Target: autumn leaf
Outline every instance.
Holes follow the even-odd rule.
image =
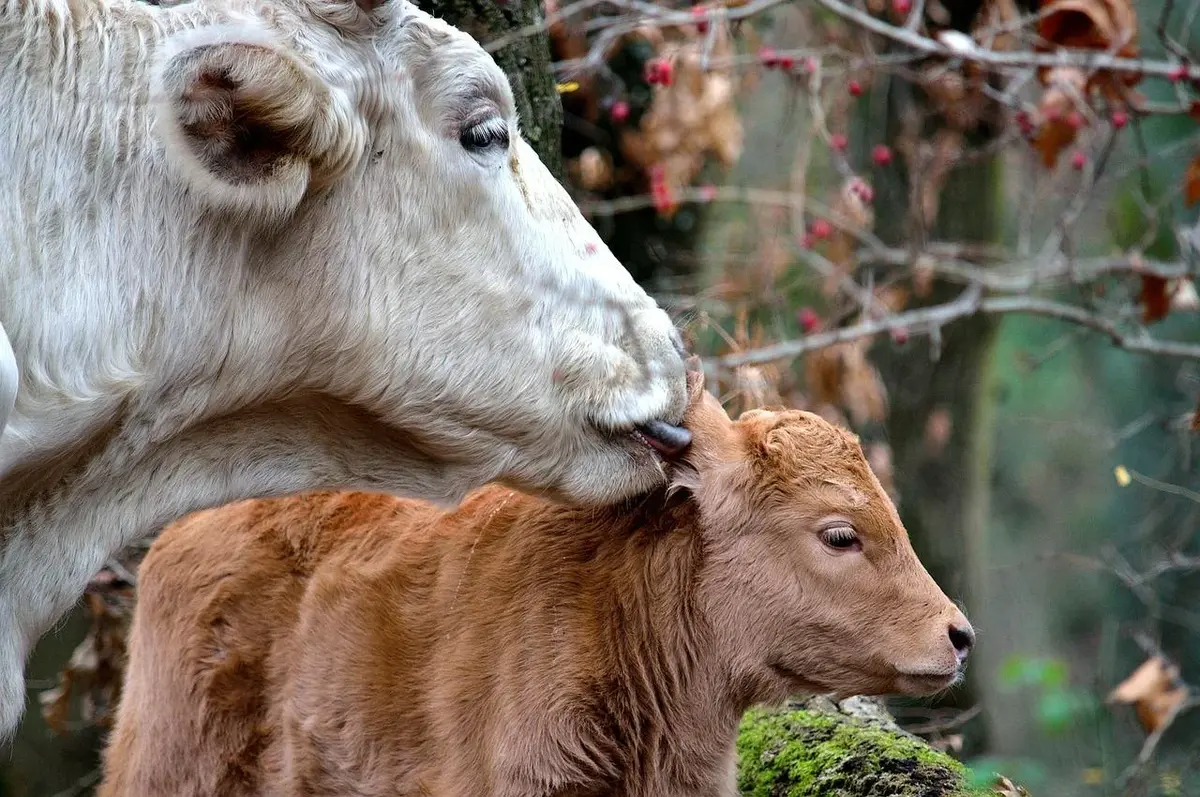
[[[1168,281],[1164,278],[1150,274],[1142,274],[1142,284],[1138,300],[1143,307],[1143,323],[1151,323],[1166,317],[1170,309],[1170,298],[1167,291]]]
[[[1137,38],[1137,17],[1131,0],[1054,0],[1042,10],[1038,25],[1039,39],[1036,43],[1036,50],[1045,52],[1063,48],[1091,49],[1101,51],[1125,58],[1138,57]],[[1098,88],[1114,103],[1119,104],[1127,99],[1126,90],[1142,78],[1139,72],[1122,72],[1116,75],[1106,70],[1096,70],[1086,80],[1086,89]],[[1039,78],[1044,85],[1050,83],[1050,75],[1059,68],[1044,67],[1039,70]]]
[[[1130,0],[1054,0],[1042,10],[1038,25],[1038,35],[1047,42],[1062,47],[1104,50],[1126,58],[1137,57],[1137,17]]]
[[[1133,705],[1143,729],[1148,733],[1152,733],[1162,727],[1180,703],[1186,699],[1188,689],[1180,680],[1178,668],[1161,656],[1151,656],[1109,694],[1108,699],[1110,703]]]
[[[835,344],[813,352],[805,358],[805,377],[809,393],[816,402],[846,408],[856,426],[869,421],[883,421],[887,410],[887,393],[881,377],[866,355],[871,340],[865,338],[858,341]]]
[[[1191,206],[1200,201],[1200,153],[1191,162],[1184,176],[1184,200],[1187,206]]]
[[[1029,793],[1027,789],[1014,783],[1008,778],[1001,775],[997,775],[992,787],[992,794],[999,795],[1002,797],[1029,797]]]

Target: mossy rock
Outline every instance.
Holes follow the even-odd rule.
[[[855,697],[837,704],[823,698],[812,698],[775,710],[753,709],[743,718],[738,741],[740,793],[746,797],[956,797],[986,793],[969,789],[966,768],[952,757],[936,751],[920,739],[901,730],[877,701]]]

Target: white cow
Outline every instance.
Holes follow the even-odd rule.
[[[493,60],[470,37],[398,0],[198,0],[164,9],[128,0],[0,0],[0,318],[15,351],[16,375],[0,364],[0,398],[19,374],[20,386],[0,442],[0,735],[12,732],[24,708],[23,663],[34,641],[80,596],[90,576],[123,545],[190,511],[252,496],[278,495],[321,486],[356,486],[451,502],[490,479],[580,504],[618,501],[662,481],[660,454],[687,443],[679,423],[686,400],[679,337],[668,318],[620,266],[519,134],[510,87]]]

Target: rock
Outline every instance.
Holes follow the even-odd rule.
[[[966,769],[952,757],[932,749],[919,738],[901,730],[879,701],[858,696],[838,703],[818,697],[790,703],[780,710],[753,709],[743,717],[738,741],[740,793],[746,797],[966,797],[973,794],[987,794],[969,789]]]

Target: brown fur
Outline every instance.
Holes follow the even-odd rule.
[[[477,491],[453,512],[377,494],[321,492],[283,499],[247,501],[191,515],[164,531],[143,564],[124,698],[106,761],[101,797],[238,797],[252,795],[436,795],[440,797],[714,797],[734,794],[734,742],[738,720],[748,706],[802,692],[923,694],[950,685],[960,666],[948,629],[971,627],[918,562],[898,517],[852,435],[808,413],[752,411],[733,423],[693,376],[688,424],[695,440],[676,476],[676,489],[608,510],[569,509],[494,486]],[[854,525],[862,550],[832,550],[819,534],[833,516]]]

